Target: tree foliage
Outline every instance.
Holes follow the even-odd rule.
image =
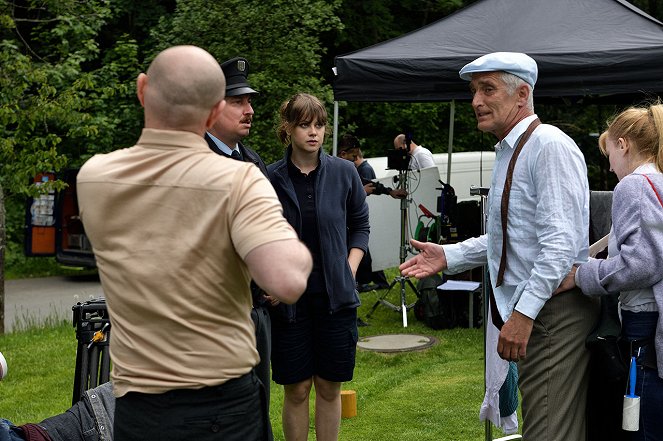
[[[138,110],[130,98],[134,93],[127,80],[138,73],[137,44],[129,39],[119,38],[112,47],[102,53],[96,40],[100,31],[111,15],[111,10],[106,1],[94,0],[83,2],[72,0],[42,1],[31,0],[21,3],[3,3],[0,10],[1,33],[0,62],[3,67],[0,77],[0,159],[2,184],[9,194],[35,193],[38,189],[27,184],[37,172],[52,170],[56,172],[67,166],[77,166],[93,152],[107,150],[136,136]]]
[[[162,17],[152,33],[152,39],[159,42],[152,55],[169,46],[177,44],[192,44],[205,48],[221,62],[237,56],[244,56],[249,62],[249,82],[261,94],[252,100],[255,113],[252,131],[246,142],[258,151],[267,163],[271,162],[282,156],[282,148],[276,138],[274,129],[280,104],[295,92],[306,92],[316,95],[329,105],[333,101],[330,85],[325,82],[320,71],[321,59],[327,53],[320,41],[320,34],[326,32],[337,32],[342,25],[335,13],[340,1],[306,0],[295,2],[284,0],[268,2],[261,0],[225,0],[221,2],[211,2],[200,0],[177,1],[177,7],[172,15]]]
[[[20,211],[23,197],[65,186],[57,180],[38,187],[30,182],[37,173],[47,171],[57,172],[66,167],[76,167],[96,151],[107,151],[135,137],[140,126],[139,109],[135,103],[133,88],[128,80],[138,73],[138,47],[135,41],[126,36],[119,35],[110,46],[102,49],[97,42],[100,31],[113,15],[108,0],[18,0],[0,2],[0,137],[0,191],[7,192],[0,194],[0,239],[6,236],[10,251],[20,249],[22,226]],[[5,240],[0,240],[0,286],[4,287]],[[5,219],[5,203],[13,209]],[[0,288],[0,303],[4,302],[4,291]],[[4,322],[0,319],[0,329],[4,329]],[[14,220],[6,225],[4,219]]]

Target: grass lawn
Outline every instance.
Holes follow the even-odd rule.
[[[401,314],[380,305],[369,320],[370,326],[359,328],[360,337],[396,333],[421,334],[436,337],[437,343],[426,350],[397,353],[379,353],[359,349],[353,381],[344,384],[343,389],[356,390],[358,416],[342,420],[340,440],[480,441],[485,439],[485,424],[478,419],[479,408],[483,398],[483,330],[462,328],[446,330],[432,330],[416,320],[412,311],[408,312],[408,327],[403,329]],[[70,406],[73,385],[76,345],[75,330],[70,322],[58,325],[0,336],[0,350],[8,360],[9,374],[0,384],[0,416],[16,423],[36,422],[65,410]],[[271,416],[276,440],[282,440],[281,419],[282,387],[272,383]],[[363,319],[383,291],[360,294],[363,304],[358,312]],[[399,303],[399,294],[395,288],[387,295],[390,301]],[[310,441],[315,439],[313,418],[311,418]],[[499,429],[493,428],[493,437],[503,436]],[[408,303],[415,301],[415,294],[408,292]]]

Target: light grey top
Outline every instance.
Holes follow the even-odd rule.
[[[663,310],[663,208],[650,184],[643,175],[648,175],[659,194],[663,199],[663,175],[656,170],[653,164],[644,164],[621,180],[614,189],[612,210],[613,228],[611,234],[613,238],[609,247],[609,258],[604,260],[600,259],[593,259],[579,267],[576,273],[576,283],[586,295],[603,295],[611,293],[621,293],[620,297],[622,308],[638,311],[653,308],[651,303],[652,297],[659,311]],[[656,348],[660,377],[663,373],[663,314],[659,314],[659,319],[656,331]]]

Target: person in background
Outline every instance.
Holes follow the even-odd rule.
[[[220,155],[256,165],[265,176],[267,176],[266,166],[258,153],[242,144],[242,139],[249,135],[254,113],[252,105],[252,98],[258,94],[248,83],[249,62],[244,58],[235,57],[220,64],[226,79],[226,87],[225,94],[226,105],[221,115],[205,135],[205,139],[212,150]],[[269,412],[270,391],[271,323],[264,291],[252,282],[251,287],[253,302],[251,317],[255,326],[257,349],[260,357],[260,361],[255,369],[257,376],[264,386],[267,408]],[[269,434],[268,439],[273,439],[270,423],[268,427]]]
[[[376,176],[374,169],[364,158],[361,150],[359,140],[353,135],[348,133],[343,135],[340,139],[338,147],[339,152],[338,156],[349,161],[353,162],[359,174],[365,189],[367,195],[380,195],[387,194],[396,199],[404,199],[407,195],[406,189],[395,189],[387,187],[375,180]],[[389,287],[384,271],[372,271],[372,261],[370,250],[367,250],[358,268],[356,276],[358,292],[364,292],[379,289],[385,289]],[[360,321],[360,325],[364,322]]]
[[[408,139],[405,134],[398,134],[394,140],[394,149],[406,149],[410,155],[409,170],[419,170],[434,167],[436,167],[434,158],[430,150],[420,145],[417,145],[412,139]]]
[[[341,415],[341,382],[352,380],[358,336],[357,323],[357,308],[360,304],[355,285],[355,274],[368,245],[369,233],[368,208],[365,200],[366,194],[354,165],[347,161],[324,153],[322,147],[327,127],[327,112],[319,98],[300,92],[283,103],[279,110],[280,120],[277,130],[278,139],[287,146],[284,158],[268,166],[269,177],[283,206],[284,214],[313,255],[313,268],[303,295],[294,305],[277,304],[272,310],[272,369],[274,382],[284,385],[284,400],[282,416],[285,440],[307,440],[309,428],[309,397],[311,389],[315,385],[315,432],[317,441],[330,441],[338,438]]]
[[[494,134],[497,138],[495,166],[488,198],[487,233],[450,246],[410,241],[421,253],[400,265],[403,275],[423,278],[444,270],[448,273],[458,273],[484,264],[488,265],[492,288],[490,303],[493,321],[500,330],[496,349],[501,359],[518,362],[519,386],[522,397],[523,439],[541,441],[583,441],[586,437],[586,410],[590,356],[583,342],[597,321],[599,304],[576,289],[560,295],[551,296],[574,265],[588,261],[589,231],[589,191],[584,157],[573,140],[556,127],[540,123],[533,107],[533,90],[538,74],[537,64],[532,58],[522,53],[500,52],[482,56],[460,69],[460,77],[470,82],[472,104],[480,130]]]
[[[282,208],[271,184],[255,166],[215,155],[202,137],[224,111],[225,79],[221,67],[207,51],[194,46],[175,46],[160,52],[137,81],[137,96],[144,109],[144,128],[136,146],[94,156],[84,164],[77,175],[77,191],[81,218],[94,250],[114,335],[110,343],[113,391],[116,398],[114,418],[114,440],[171,440],[266,439],[266,402],[254,369],[259,362],[251,313],[252,301],[249,285],[251,278],[274,298],[286,303],[295,303],[305,288],[312,261],[308,250],[282,215]]]
[[[659,101],[653,105],[629,108],[609,121],[607,130],[599,137],[599,149],[609,160],[611,170],[616,174],[619,181],[613,192],[612,211],[612,229],[608,237],[608,259],[593,259],[572,268],[563,290],[579,287],[588,297],[619,293],[620,314],[622,325],[621,337],[630,343],[627,355],[636,357],[637,368],[635,394],[641,397],[639,431],[622,433],[630,440],[645,441],[663,440],[663,319],[659,311],[663,308],[663,273],[661,267],[663,253],[663,105]]]

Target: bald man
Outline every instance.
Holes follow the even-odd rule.
[[[205,440],[232,439],[265,440],[266,420],[264,394],[253,370],[259,360],[250,312],[252,303],[248,282],[252,279],[270,295],[286,303],[294,303],[304,290],[312,264],[310,254],[281,214],[281,206],[272,186],[256,166],[216,155],[202,136],[214,123],[224,107],[225,78],[219,65],[208,52],[193,46],[175,46],[160,53],[137,81],[137,97],[144,108],[145,126],[136,146],[92,157],[81,169],[76,180],[81,217],[93,247],[112,323],[111,356],[113,363],[111,375],[116,402],[113,440]]]
[[[407,139],[405,134],[399,134],[394,139],[394,145],[395,149],[407,149],[410,155],[409,170],[419,170],[427,168],[435,167],[436,165],[433,155],[428,149],[420,145],[418,145],[411,139]]]

